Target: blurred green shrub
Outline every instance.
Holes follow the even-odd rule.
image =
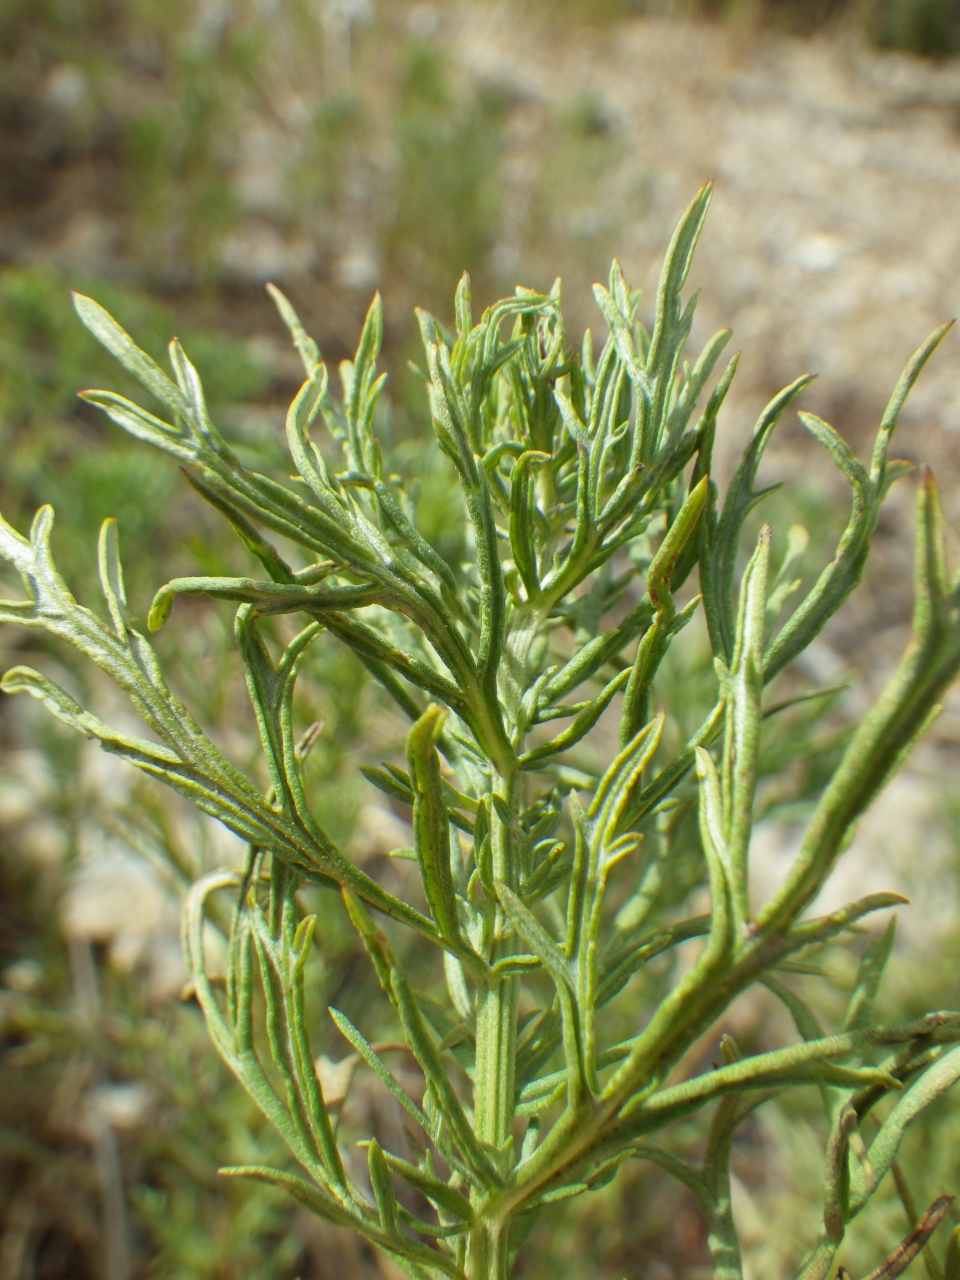
[[[956,54],[960,49],[960,8],[955,0],[876,0],[868,15],[868,32],[880,47],[896,48],[927,56],[942,57]]]
[[[484,87],[461,103],[451,93],[443,54],[436,46],[414,44],[406,55],[397,98],[395,136],[398,154],[396,211],[385,232],[388,261],[427,307],[435,304],[449,292],[451,265],[466,264],[479,279],[479,288],[485,292],[488,261],[499,214],[499,195],[496,174],[500,128],[505,102],[498,90]]]
[[[586,19],[608,21],[636,14],[671,14],[688,18],[704,17],[757,23],[792,32],[806,34],[841,24],[861,30],[878,46],[936,58],[950,57],[960,51],[960,10],[955,0],[573,0]]]
[[[77,549],[79,531],[115,513],[125,537],[133,540],[145,572],[136,576],[145,589],[152,579],[152,566],[171,533],[171,500],[175,468],[163,463],[145,466],[138,451],[116,433],[104,431],[96,418],[86,412],[75,396],[102,363],[102,354],[72,319],[67,282],[56,272],[41,267],[0,270],[0,447],[5,455],[0,487],[6,503],[23,512],[56,493],[60,511],[65,564],[71,574],[88,575],[94,568]],[[241,342],[226,334],[193,334],[193,345],[211,386],[211,396],[221,412],[229,405],[249,400],[266,389],[269,374]],[[142,327],[154,355],[162,355],[171,320],[167,308],[146,294],[99,281],[89,283],[95,293]],[[185,512],[182,501],[175,504],[181,521]],[[203,528],[199,503],[194,513]]]

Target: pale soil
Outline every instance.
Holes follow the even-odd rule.
[[[505,165],[510,192],[531,188],[542,151],[536,144],[548,117],[579,96],[592,96],[607,116],[622,154],[597,186],[573,178],[556,199],[542,254],[527,243],[517,257],[547,271],[557,238],[569,259],[579,236],[591,260],[589,231],[602,232],[632,281],[653,290],[659,256],[679,211],[703,181],[714,178],[717,190],[689,283],[703,290],[699,331],[726,323],[745,352],[739,376],[741,402],[807,370],[821,374],[823,386],[807,400],[836,408],[841,429],[845,401],[882,403],[907,355],[935,327],[960,309],[960,121],[960,66],[939,67],[841,42],[745,36],[727,28],[647,20],[571,37],[541,29],[535,38],[518,22],[476,7],[454,35],[458,54],[473,73],[508,82],[521,100],[513,150]],[[954,430],[960,426],[960,362],[950,345],[915,393],[907,419]],[[579,318],[588,319],[579,279],[572,302]]]

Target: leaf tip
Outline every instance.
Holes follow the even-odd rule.
[[[148,631],[152,633],[160,629],[168,619],[173,606],[174,592],[163,586],[156,594],[149,610],[147,620]]]

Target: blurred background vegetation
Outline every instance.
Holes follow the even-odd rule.
[[[266,470],[283,467],[281,419],[299,374],[261,287],[270,278],[286,288],[330,361],[350,352],[373,288],[384,292],[391,402],[379,426],[417,477],[420,525],[446,556],[456,556],[456,510],[441,462],[417,437],[425,406],[407,360],[416,353],[414,303],[448,316],[455,279],[468,268],[480,303],[521,281],[542,286],[561,273],[573,323],[591,323],[587,285],[620,253],[646,283],[677,213],[716,164],[719,228],[704,246],[705,305],[756,345],[732,414],[741,432],[756,401],[810,360],[834,376],[818,403],[856,443],[910,349],[960,302],[955,212],[960,176],[960,4],[955,0],[542,0],[454,5],[362,0],[0,0],[0,510],[21,529],[41,501],[56,505],[58,557],[80,599],[91,599],[97,526],[117,515],[133,612],[173,573],[239,571],[243,555],[167,462],[106,426],[74,397],[83,385],[121,386],[122,376],[73,318],[68,290],[75,286],[103,301],[157,358],[175,330],[201,370],[214,411],[244,455]],[[194,1006],[178,1002],[177,893],[200,868],[237,856],[229,837],[19,704],[0,706],[0,1280],[127,1280],[135,1276],[315,1278],[392,1275],[389,1265],[263,1190],[217,1181],[217,1165],[269,1160],[274,1139],[214,1057]],[[856,872],[874,888],[911,887],[921,922],[907,931],[887,994],[889,1010],[908,1016],[932,1004],[956,1007],[960,797],[954,783],[960,718],[949,706],[934,741],[863,839]],[[705,1275],[704,1230],[686,1194],[639,1167],[584,1207],[556,1213],[526,1248],[523,1275],[684,1276]],[[391,755],[401,738],[351,659],[329,642],[318,647],[304,710],[326,726],[311,757],[313,799],[327,827],[379,876],[401,875],[384,854],[404,837],[405,814],[380,808],[355,766]],[[815,1112],[766,1109],[740,1135],[736,1195],[752,1276],[782,1276],[815,1215],[820,1173]],[[182,605],[158,644],[174,684],[241,765],[257,755],[226,613],[200,601]],[[866,587],[814,654],[822,683],[846,669],[876,685],[901,639],[909,605],[899,578],[909,559],[909,497],[893,504]],[[768,750],[771,865],[860,700],[819,709],[799,762],[775,736]],[[345,1048],[319,1014],[331,1002],[351,1014],[371,1000],[370,978],[327,903],[328,932],[314,978],[320,1070],[334,1095]],[[813,531],[813,552],[829,550],[831,488],[789,427],[772,465],[799,477],[790,513]],[[960,1189],[957,1120],[943,1110],[912,1142],[922,1198]],[[944,373],[921,405],[930,420],[904,447],[945,462],[948,511],[960,492],[945,430],[957,424],[960,378]],[[846,1264],[866,1270],[905,1229],[904,1210],[892,1191]],[[704,694],[703,647],[692,632],[666,675],[693,717]],[[731,1029],[750,1046],[790,1034],[763,1000],[733,1011]],[[372,1085],[358,1080],[349,1097],[389,1140],[399,1121]],[[3,634],[3,666],[37,653],[34,636]],[[904,866],[904,845],[928,854],[921,874]],[[90,673],[59,672],[78,686]]]

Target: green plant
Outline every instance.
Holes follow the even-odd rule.
[[[939,57],[955,55],[960,47],[960,17],[956,5],[947,0],[876,0],[869,17],[868,32],[875,42],[882,47],[901,48],[920,55]]]
[[[782,623],[801,543],[794,539],[776,573],[766,525],[737,583],[741,530],[767,489],[754,489],[762,452],[779,418],[810,379],[798,378],[764,409],[722,502],[709,473],[717,416],[737,367],[733,357],[693,420],[730,333],[717,333],[692,364],[682,359],[696,300],[680,301],[711,194],[706,186],[686,211],[667,252],[650,333],[617,266],[595,295],[610,334],[595,360],[589,333],[579,351],[566,347],[558,286],[547,296],[521,288],[472,322],[468,279],[457,288],[455,334],[420,312],[434,431],[461,490],[469,562],[448,564],[418,530],[403,480],[386,466],[375,426],[381,315],[375,299],[337,402],[318,350],[281,294],[273,292],[308,374],[286,421],[297,476],[291,485],[246,469],[212,424],[195,369],[174,340],[171,381],[95,301],[77,297],[82,321],[163,406],[167,421],[110,391],[84,393],[123,428],[179,459],[194,487],[229,520],[265,577],[177,578],[157,592],[147,626],[160,627],[178,595],[202,594],[237,602],[236,634],[266,761],[268,790],[239,771],[205,735],[164,679],[149,644],[128,619],[114,523],[104,522],[98,556],[108,623],[74,601],[50,557],[51,509],[39,511],[29,539],[0,526],[0,552],[21,572],[29,598],[0,605],[2,619],[40,628],[81,650],[128,693],[153,734],[140,739],[111,728],[39,672],[18,666],[4,676],[4,690],[31,692],[65,723],[194,800],[250,844],[244,867],[207,874],[187,894],[183,938],[194,990],[218,1050],[284,1140],[301,1169],[225,1169],[282,1187],[319,1216],[357,1231],[414,1276],[503,1277],[543,1206],[603,1186],[632,1157],[656,1163],[693,1189],[707,1222],[716,1276],[741,1275],[728,1165],[734,1131],[750,1111],[792,1086],[817,1085],[829,1120],[822,1229],[799,1273],[806,1280],[827,1275],[850,1222],[890,1170],[905,1128],[960,1077],[960,1014],[938,1011],[904,1025],[875,1025],[873,1006],[893,931],[867,942],[841,1029],[828,1035],[788,981],[829,944],[856,939],[862,918],[901,899],[878,893],[822,918],[806,915],[861,815],[923,731],[960,664],[960,582],[947,583],[937,491],[928,473],[919,488],[913,637],[889,686],[854,733],[815,807],[791,871],[769,902],[750,902],[749,851],[763,720],[810,693],[764,703],[764,690],[818,634],[859,580],[885,493],[910,467],[887,458],[900,407],[946,325],[916,353],[893,392],[867,468],[822,419],[800,415],[851,483],[852,511],[834,557]],[[338,850],[306,803],[302,763],[316,730],[299,735],[296,676],[323,629],[350,647],[409,720],[405,765],[365,769],[369,781],[412,810],[414,846],[426,910],[391,894]],[[326,919],[302,914],[301,886],[337,888],[424,1079],[422,1102],[404,1090],[378,1050],[342,1012],[330,1010],[338,1029],[414,1121],[410,1159],[367,1140],[365,1171],[355,1167],[313,1070],[304,968]],[[745,1057],[725,1034],[720,1065],[672,1083],[670,1074],[740,994],[761,982],[792,1014],[803,1043]],[[685,741],[656,707],[655,678],[675,636],[697,616],[705,621],[716,669],[716,704]],[[449,998],[445,1006],[417,993],[387,933],[413,932],[413,954],[442,953]],[[940,1197],[881,1273],[896,1276],[927,1242],[949,1207]],[[220,997],[204,963],[207,921],[230,934],[225,990]],[[696,1164],[680,1154],[671,1135],[714,1103]],[[618,743],[597,771],[577,744],[615,718]],[[319,415],[344,454],[338,471],[309,433]],[[657,960],[689,940],[700,951],[686,971]],[[707,881],[710,912],[683,915],[692,888]],[[294,637],[275,620],[298,612],[311,619]],[[702,594],[683,593],[695,567]],[[233,898],[229,923],[217,894]]]
[[[414,44],[405,57],[390,114],[398,160],[392,216],[383,229],[384,248],[391,272],[424,300],[443,296],[451,264],[458,273],[466,263],[485,274],[498,223],[500,188],[494,177],[502,141],[503,94],[481,84],[463,103],[453,98],[448,86],[449,71],[441,48]]]
[[[954,56],[960,46],[960,20],[954,0],[578,0],[577,15],[583,21],[616,21],[635,14],[654,15],[669,14],[686,19],[707,18],[764,25],[779,30],[807,34],[844,26],[862,29],[872,42],[883,48],[894,48],[925,56],[941,58]]]
[[[271,1147],[251,1147],[258,1114],[226,1068],[202,1055],[207,1039],[195,1008],[172,1009],[155,989],[143,990],[151,966],[137,962],[136,973],[116,972],[116,957],[96,948],[101,1007],[95,1030],[84,1027],[83,1004],[69,980],[62,912],[54,908],[93,855],[126,842],[167,871],[178,852],[192,876],[219,864],[201,820],[177,849],[178,800],[140,775],[127,794],[83,770],[83,742],[37,709],[8,700],[4,720],[3,787],[21,809],[0,814],[0,970],[22,960],[44,980],[32,993],[0,989],[0,1251],[16,1276],[100,1276],[110,1253],[100,1224],[104,1209],[95,1153],[76,1129],[103,1082],[147,1090],[157,1103],[140,1125],[119,1134],[119,1171],[130,1190],[128,1245],[135,1271],[146,1256],[158,1275],[275,1274],[279,1257],[300,1246],[284,1196],[251,1184],[227,1184],[216,1176],[216,1165],[268,1158]],[[26,268],[0,271],[0,417],[5,460],[0,506],[15,524],[28,519],[45,497],[57,503],[57,561],[78,595],[96,588],[96,566],[86,556],[84,532],[115,514],[130,564],[126,589],[140,601],[173,553],[214,573],[242,572],[243,551],[214,511],[177,487],[177,468],[90,414],[75,394],[85,381],[112,376],[113,360],[77,322],[64,280],[51,271]],[[168,674],[202,719],[246,745],[241,664],[229,662],[232,630],[219,607],[197,603],[186,642],[161,654]],[[312,758],[311,796],[344,834],[364,781],[343,787],[343,753],[349,756],[366,699],[356,697],[362,676],[350,653],[339,650],[312,686],[313,714],[325,717],[330,731]],[[242,402],[271,389],[264,370],[239,342],[214,328],[199,334],[192,328],[187,340],[218,419],[237,419]],[[172,321],[162,305],[132,290],[98,280],[89,284],[154,354],[162,354]],[[6,661],[43,662],[45,637],[6,628]],[[78,653],[61,653],[71,673],[58,676],[82,702],[99,675]],[[281,456],[267,436],[244,428],[244,449],[264,467]],[[324,970],[334,996],[338,966]],[[21,782],[25,746],[32,759]],[[62,1102],[82,1090],[78,1106]]]

